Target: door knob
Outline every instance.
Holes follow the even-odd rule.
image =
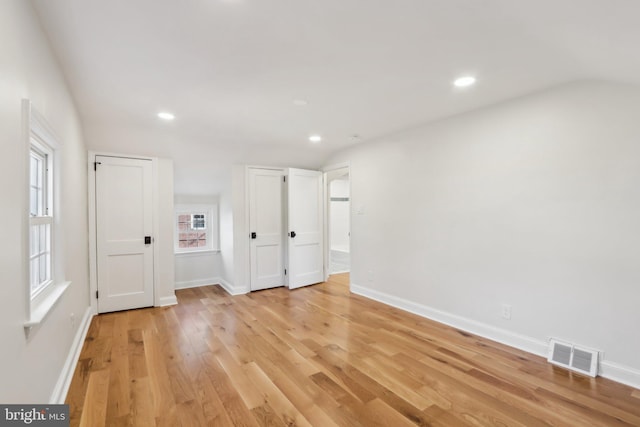
[[[291,231],[290,233],[290,237],[293,238],[297,237],[296,236],[296,232],[295,231]]]
[[[152,241],[151,238],[151,236],[146,236],[145,235],[144,240],[145,245],[150,245]]]
[[[256,239],[257,237],[257,233],[255,232],[251,232],[251,236],[250,234],[251,239]]]

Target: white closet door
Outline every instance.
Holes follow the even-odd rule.
[[[153,306],[153,273],[152,224],[152,162],[147,160],[102,156],[96,156],[96,220],[98,308],[99,313]]]
[[[288,245],[289,267],[289,288],[293,289],[303,286],[323,282],[323,233],[322,172],[297,169],[289,169],[288,180],[288,218],[289,222]]]
[[[281,286],[285,284],[284,269],[284,246],[283,242],[285,233],[283,203],[284,181],[283,183],[284,171],[280,170],[254,169],[249,169],[249,198],[250,242],[251,286],[252,291]]]

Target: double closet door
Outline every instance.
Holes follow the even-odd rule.
[[[272,169],[250,168],[248,174],[250,245],[250,274],[252,291],[280,286],[287,286],[291,289],[322,282],[324,277],[323,246],[323,236],[322,173],[318,171],[295,169]]]

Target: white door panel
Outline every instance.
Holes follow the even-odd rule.
[[[151,244],[145,244],[145,236],[152,236],[152,162],[147,160],[102,156],[96,156],[96,213],[98,297],[98,312],[106,312],[153,306],[153,252]]]
[[[289,288],[293,289],[323,281],[324,264],[323,253],[323,237],[322,172],[297,169],[289,169],[288,182],[288,199],[289,231],[288,244],[289,266]]]
[[[283,241],[284,237],[283,196],[284,187],[283,182],[284,172],[279,170],[255,169],[249,169],[249,214],[251,238],[250,250],[251,278],[251,291],[275,287],[284,285],[284,248]]]

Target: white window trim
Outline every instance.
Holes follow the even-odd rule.
[[[217,204],[176,204],[174,211],[174,255],[179,256],[194,254],[215,253],[219,252],[219,231],[218,208]],[[177,225],[177,219],[179,214],[191,214],[195,212],[198,213],[205,213],[208,224],[207,230],[209,234],[208,243],[207,247],[197,248],[179,248],[178,239],[179,231]]]
[[[35,152],[42,155],[44,160],[46,160],[44,174],[44,196],[43,201],[47,209],[44,214],[37,216],[32,216],[29,212],[29,222],[30,230],[35,225],[41,225],[45,224],[49,225],[49,251],[50,277],[48,281],[34,291],[31,290],[30,296],[32,301],[39,301],[38,296],[47,292],[47,288],[54,283],[55,273],[55,262],[54,258],[55,254],[54,247],[54,236],[55,232],[54,215],[53,193],[55,184],[53,176],[53,172],[55,168],[55,158],[54,149],[50,147],[48,143],[42,140],[41,136],[35,133],[32,128],[30,142],[30,151],[35,148]],[[31,261],[31,253],[28,260]]]
[[[30,229],[31,221],[24,221],[22,232],[24,245],[23,252],[23,266],[24,286],[26,305],[26,319],[24,323],[25,332],[28,337],[32,329],[42,323],[70,285],[70,282],[64,280],[56,239],[57,230],[61,223],[59,214],[60,210],[57,201],[57,188],[59,188],[59,177],[61,168],[59,154],[60,145],[56,136],[42,116],[33,108],[30,101],[25,99],[22,103],[23,121],[23,132],[25,167],[24,175],[25,183],[22,209],[24,218],[30,218],[29,194],[30,186],[30,160],[32,141],[35,140],[35,145],[39,148],[49,152],[49,189],[47,197],[54,212],[49,212],[49,216],[53,217],[50,234],[51,266],[51,281],[32,295],[30,276]]]

